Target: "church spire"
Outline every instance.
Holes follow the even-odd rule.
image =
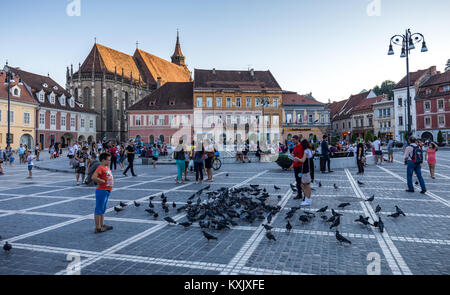
[[[182,53],[179,38],[179,33],[177,28],[177,37],[176,44],[175,48],[174,53],[171,58],[172,59],[172,63],[176,64],[180,66],[185,66],[185,58]]]

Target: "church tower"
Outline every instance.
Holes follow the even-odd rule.
[[[177,29],[177,39],[174,53],[171,57],[172,63],[185,67],[185,56],[183,56],[179,40],[179,34]]]

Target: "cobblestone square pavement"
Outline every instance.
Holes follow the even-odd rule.
[[[311,222],[305,224],[298,219],[303,210],[299,210],[290,220],[294,230],[288,233],[285,228],[286,222],[285,216],[289,209],[300,204],[301,200],[295,200],[289,185],[295,181],[293,171],[283,171],[274,163],[225,164],[217,171],[210,190],[259,184],[260,188],[266,188],[270,196],[266,203],[281,206],[280,212],[274,216],[271,223],[276,241],[269,241],[265,236],[264,221],[256,219],[252,224],[239,220],[238,225],[221,231],[207,230],[219,239],[206,241],[197,223],[186,229],[179,225],[170,225],[162,218],[169,216],[180,222],[186,221],[186,213],[172,208],[173,201],[178,208],[186,204],[187,198],[208,184],[194,184],[195,175],[189,173],[190,182],[175,184],[176,167],[172,165],[160,165],[155,169],[151,166],[136,165],[137,177],[124,177],[121,171],[114,172],[115,184],[104,219],[115,229],[101,234],[94,234],[93,212],[95,205],[94,187],[75,186],[75,174],[34,169],[32,179],[27,179],[26,164],[5,168],[5,175],[0,176],[0,242],[2,247],[6,240],[14,246],[10,253],[0,250],[0,274],[68,274],[75,256],[79,256],[81,274],[288,274],[343,275],[364,274],[374,269],[383,275],[402,274],[450,274],[450,151],[439,151],[437,155],[436,179],[431,179],[425,163],[422,169],[428,192],[424,194],[406,192],[406,170],[400,152],[395,155],[395,163],[384,163],[379,167],[369,163],[363,176],[356,175],[356,169],[342,169],[330,174],[322,174],[316,170],[312,204],[306,211],[314,211],[328,205],[327,216],[331,216],[331,208],[342,214],[339,230],[342,235],[352,241],[352,245],[342,245],[335,239],[335,230],[329,230],[330,224],[322,220],[319,212]],[[353,222],[360,216],[369,217],[370,223],[378,219],[375,209],[378,204],[382,208],[379,214],[386,227],[382,234],[377,228]],[[156,219],[147,212],[149,196],[155,196],[153,203],[160,216]],[[161,207],[160,193],[166,194],[170,210],[166,215]],[[395,219],[387,215],[395,213],[395,204],[407,214]],[[130,204],[121,212],[116,213],[113,208],[121,201]],[[339,210],[338,204],[348,201],[351,205]],[[65,158],[56,163],[67,168],[68,162]],[[373,195],[376,199],[371,203],[362,201]],[[139,208],[133,205],[134,199],[142,204]],[[379,260],[379,268],[370,266]],[[276,184],[281,190],[274,190]]]

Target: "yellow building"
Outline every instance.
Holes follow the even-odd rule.
[[[281,137],[282,91],[280,87],[270,71],[256,71],[252,69],[245,71],[203,70],[195,69],[194,84],[194,139],[199,140],[206,137],[213,139],[219,145],[232,146],[237,143],[243,143],[247,141],[250,145],[250,149],[255,149],[258,142],[262,145],[267,144],[278,143]]]
[[[16,149],[22,144],[26,144],[29,149],[33,149],[35,144],[35,138],[36,112],[38,105],[37,101],[33,98],[20,80],[18,76],[14,76],[10,83],[9,95],[10,97],[10,116],[11,148]],[[6,72],[0,71],[0,78],[0,148],[6,148],[7,144],[8,122],[8,85],[4,83],[6,80]]]

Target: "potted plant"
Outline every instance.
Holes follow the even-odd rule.
[[[286,170],[288,169],[292,166],[293,162],[286,154],[279,154],[278,159],[275,161],[282,169]]]

